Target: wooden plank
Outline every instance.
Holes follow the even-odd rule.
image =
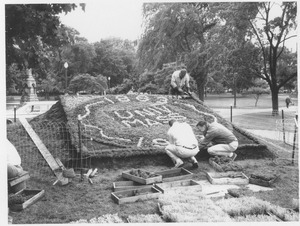
[[[60,173],[55,171],[60,169],[60,167],[54,158],[43,143],[42,142],[38,136],[32,128],[28,122],[25,118],[19,118],[20,121],[23,126],[33,141],[44,158],[56,176]]]
[[[27,194],[35,194],[35,195],[21,204],[13,204],[10,208],[12,209],[10,210],[19,211],[24,210],[26,208],[37,202],[40,198],[44,196],[45,191],[43,190],[30,190],[24,189],[26,190],[22,190],[16,193],[16,195],[21,194],[23,194],[22,193],[26,195]]]
[[[152,185],[142,185],[136,182],[132,181],[118,181],[113,183],[113,191],[131,190],[133,189],[148,188],[154,186]]]
[[[15,186],[13,185],[19,184],[19,183],[29,179],[30,177],[30,175],[28,173],[27,171],[27,173],[22,175],[18,178],[11,181],[9,181],[10,186]]]
[[[158,197],[162,194],[161,193],[158,189],[154,187],[149,187],[151,188],[133,189],[134,190],[119,191],[111,193],[111,196],[114,201],[119,204],[128,203],[132,203],[134,202],[147,200],[155,198],[160,198]]]
[[[197,182],[193,180],[178,180],[180,181],[176,181],[164,182],[159,184],[155,184],[155,188],[156,188],[162,192],[163,193],[164,193],[169,190],[175,188],[182,188],[187,190],[192,186],[198,186],[198,190],[201,191],[202,191],[202,185]]]
[[[175,168],[177,169],[173,169],[157,172],[154,173],[157,174],[162,175],[162,182],[166,182],[179,180],[183,180],[192,179],[193,175],[193,173],[183,168]]]

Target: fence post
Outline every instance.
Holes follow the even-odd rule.
[[[284,110],[282,110],[282,118],[283,132],[283,142],[286,143],[285,140],[285,130],[284,117]]]
[[[232,122],[232,104],[230,107],[230,122]]]
[[[14,123],[16,123],[16,106],[14,106]]]
[[[79,145],[80,161],[80,173],[81,177],[80,181],[83,181],[83,169],[82,154],[82,147],[81,132],[81,119],[82,121],[81,115],[78,115],[78,137]]]
[[[296,144],[296,140],[298,125],[298,116],[296,113],[295,118],[295,125],[294,134],[293,145],[292,160],[292,164],[294,164],[295,147],[296,146],[295,142]]]

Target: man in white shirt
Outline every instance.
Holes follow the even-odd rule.
[[[183,89],[185,88],[188,93],[190,93],[190,87],[189,83],[190,79],[189,75],[184,67],[183,69],[179,70],[177,70],[172,74],[170,88],[170,94],[173,95],[183,95],[184,93]]]
[[[198,163],[195,157],[194,157],[199,151],[197,138],[196,137],[191,126],[185,122],[181,123],[174,120],[170,120],[169,122],[170,128],[167,133],[169,142],[169,146],[168,144],[165,149],[167,155],[171,158],[175,165],[175,168],[181,167],[183,164],[183,162],[181,158],[189,158],[189,161],[191,161],[193,165],[193,168],[198,168]]]
[[[7,139],[6,140],[7,161],[7,167],[8,179],[10,179],[19,176],[23,170],[21,166],[21,159],[16,149],[12,143]]]

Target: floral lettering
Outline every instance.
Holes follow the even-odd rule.
[[[139,95],[135,98],[138,100],[142,102],[148,102],[149,101],[149,97],[145,95]]]
[[[130,100],[127,96],[123,95],[117,95],[116,98],[118,101],[123,102],[130,102]]]
[[[148,127],[148,125],[144,124],[141,120],[137,119],[132,120],[134,121],[122,120],[122,124],[123,123],[128,127],[133,127],[130,125],[134,125],[135,128],[137,124],[140,124],[146,127]]]
[[[131,112],[127,111],[125,111],[127,114],[127,116],[123,115],[123,116],[119,114],[119,112],[118,111],[114,111],[114,112],[119,118],[124,119],[129,119],[133,117],[133,114]]]

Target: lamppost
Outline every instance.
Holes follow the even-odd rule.
[[[112,78],[108,77],[108,89],[110,89],[110,79]]]
[[[64,63],[65,73],[65,94],[67,90],[67,75],[68,63],[66,62]]]

